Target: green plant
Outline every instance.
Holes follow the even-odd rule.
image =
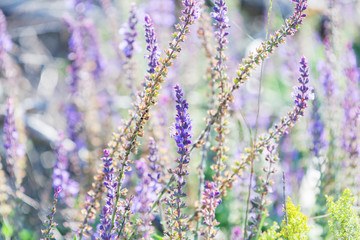
[[[326,196],[328,209],[329,209],[330,219],[328,222],[332,235],[337,239],[360,239],[360,223],[358,215],[354,207],[354,203],[355,199],[351,193],[350,189],[345,189],[345,190],[339,200],[335,202],[334,201],[333,197]]]

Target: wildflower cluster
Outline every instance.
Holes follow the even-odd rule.
[[[30,28],[17,27],[24,21],[14,21],[18,11],[0,10],[0,79],[1,117],[3,146],[0,150],[0,239],[31,239],[40,237],[39,224],[44,221],[40,238],[93,239],[195,239],[269,240],[322,238],[355,239],[360,237],[359,220],[355,206],[359,204],[349,189],[358,197],[359,167],[359,93],[358,42],[351,30],[357,28],[348,18],[338,19],[340,8],[347,16],[356,16],[357,3],[342,4],[334,0],[329,10],[319,9],[308,11],[311,20],[298,39],[281,48],[267,63],[263,64],[285,41],[299,30],[305,19],[308,6],[308,0],[293,0],[278,6],[294,5],[293,11],[276,32],[268,34],[278,21],[278,11],[272,12],[272,1],[254,10],[252,1],[241,1],[241,11],[233,10],[229,0],[216,0],[211,4],[198,0],[182,0],[182,5],[169,0],[144,0],[140,4],[102,0],[97,3],[89,0],[72,0],[66,5],[68,13],[61,17],[51,16],[59,25],[54,35],[52,24],[40,24]],[[314,228],[323,230],[311,232],[308,219],[290,199],[297,201],[311,192],[316,193],[311,201],[314,205],[306,208]],[[295,65],[304,43],[308,44],[310,63],[316,63],[321,74],[313,74],[305,57],[300,58],[298,77]],[[340,189],[347,189],[336,203],[328,194],[336,195]],[[55,38],[69,47],[55,51]],[[265,17],[268,23],[266,31],[258,31]],[[49,215],[43,214],[43,207],[52,203]],[[169,120],[174,114],[176,118],[172,128]],[[190,32],[190,27],[197,28],[197,36]],[[307,117],[307,110],[312,104],[312,114]],[[292,70],[291,78],[282,71]],[[284,103],[289,98],[292,90],[293,101]],[[65,134],[58,136],[62,128],[66,129]],[[283,218],[281,223],[267,224]],[[311,24],[317,21],[319,27],[314,28]],[[283,172],[282,182],[277,174]],[[180,21],[173,26],[177,15]],[[354,43],[343,43],[352,38]],[[54,198],[48,194],[55,190]],[[254,70],[261,64],[261,71]],[[5,16],[10,15],[8,25]],[[265,34],[264,40],[256,40]],[[194,140],[193,133],[199,134]]]

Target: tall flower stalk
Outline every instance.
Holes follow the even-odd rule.
[[[210,93],[208,95],[209,98],[208,111],[212,110],[214,107],[216,96],[215,82],[216,76],[215,66],[217,61],[214,56],[214,51],[213,46],[209,43],[212,38],[210,15],[206,12],[206,8],[203,4],[203,8],[201,12],[201,16],[199,20],[199,24],[198,35],[202,40],[202,47],[204,48],[206,57],[209,61],[209,65],[206,71],[206,80],[208,81],[208,85],[210,89]],[[201,210],[202,195],[204,187],[205,179],[205,175],[204,170],[206,169],[206,165],[208,154],[208,149],[210,145],[210,130],[205,135],[204,139],[204,143],[201,150],[201,161],[199,167],[199,180],[198,201],[199,205],[197,211],[195,219],[196,221],[196,234],[194,239],[197,240],[200,236],[200,231],[199,231],[201,223]]]
[[[277,156],[274,152],[276,143],[280,137],[288,133],[289,130],[293,127],[300,117],[304,116],[304,111],[308,106],[308,101],[314,98],[312,87],[309,86],[309,71],[305,57],[302,57],[300,61],[300,68],[299,66],[300,77],[298,78],[299,86],[294,87],[293,96],[295,105],[292,112],[289,112],[287,117],[282,118],[280,124],[276,124],[273,129],[270,129],[268,136],[259,137],[258,141],[255,145],[252,153],[248,154],[245,158],[243,163],[238,162],[237,166],[234,170],[235,174],[239,174],[240,169],[243,169],[245,163],[249,164],[251,161],[251,156],[255,153],[261,153],[266,146],[269,155],[266,158],[269,164],[268,168],[264,169],[266,176],[265,180],[258,181],[257,186],[255,186],[255,192],[261,195],[256,197],[251,201],[252,205],[252,210],[255,214],[255,217],[251,219],[250,229],[250,234],[247,236],[247,230],[245,227],[244,237],[251,240],[258,231],[259,225],[265,213],[265,206],[269,203],[264,201],[264,197],[268,194],[271,183],[270,176],[275,173],[275,169],[273,166],[278,160]]]
[[[216,0],[214,8],[213,7],[212,17],[215,21],[215,36],[217,43],[217,54],[215,58],[217,61],[214,71],[216,72],[216,78],[219,85],[219,94],[218,98],[220,103],[223,100],[227,92],[228,84],[228,78],[226,74],[226,67],[225,63],[226,59],[224,52],[226,48],[227,40],[226,36],[229,34],[227,30],[229,27],[227,13],[227,7],[224,0]],[[224,145],[226,140],[224,135],[229,132],[226,127],[227,123],[226,121],[228,104],[220,105],[219,116],[216,121],[215,130],[217,133],[216,141],[218,142],[217,146],[212,147],[212,150],[216,152],[215,163],[212,168],[215,172],[214,180],[217,186],[219,186],[221,179],[221,173],[225,166],[223,162],[226,160],[225,151],[226,153],[226,148]]]
[[[70,178],[70,173],[68,168],[69,164],[67,156],[67,152],[63,144],[63,135],[59,133],[60,139],[60,141],[58,146],[56,149],[57,160],[54,167],[53,174],[53,182],[52,184],[54,189],[56,189],[61,186],[63,191],[60,194],[59,198],[64,198],[68,205],[69,204],[70,204],[69,197],[74,197],[78,194],[79,190],[79,183]]]
[[[20,189],[24,173],[22,167],[18,165],[21,164],[25,151],[23,144],[20,143],[19,138],[19,134],[16,127],[15,116],[15,110],[12,96],[11,98],[10,96],[7,101],[6,115],[5,117],[4,128],[3,145],[6,151],[6,156],[7,170],[9,173],[12,186],[16,191]]]
[[[41,231],[43,236],[42,240],[50,240],[54,238],[53,233],[53,229],[56,228],[57,224],[58,223],[54,222],[54,216],[56,212],[56,205],[58,201],[58,196],[62,189],[63,188],[59,187],[55,190],[53,204],[51,211],[47,216],[47,219],[44,223],[45,229]]]
[[[347,80],[347,88],[345,91],[345,97],[343,101],[343,105],[345,112],[345,118],[343,130],[342,146],[345,150],[347,159],[348,159],[347,164],[349,169],[352,173],[351,174],[354,178],[354,182],[351,183],[354,188],[357,189],[357,185],[359,176],[357,173],[359,168],[358,160],[360,151],[360,141],[358,133],[360,128],[359,121],[360,111],[359,104],[360,98],[359,83],[359,79],[360,73],[357,66],[355,53],[352,48],[349,44],[346,56],[347,56],[347,64],[344,70]],[[354,193],[358,195],[358,192]]]
[[[134,72],[133,74],[134,69],[134,65],[133,58],[135,42],[136,38],[138,34],[136,30],[136,26],[138,22],[138,20],[136,12],[137,11],[135,3],[134,2],[131,6],[130,15],[128,19],[128,22],[126,26],[126,30],[124,35],[124,39],[123,43],[119,46],[123,46],[122,51],[125,57],[125,67],[127,78],[126,86],[130,89],[131,93],[131,94],[134,98],[136,95],[136,87],[134,83]]]
[[[105,177],[104,180],[103,184],[104,184],[107,190],[107,192],[106,197],[107,195],[106,203],[103,208],[100,221],[100,225],[98,229],[100,237],[105,240],[110,239],[112,239],[116,236],[114,232],[111,228],[111,214],[115,205],[114,201],[115,191],[117,184],[114,180],[114,174],[113,176],[114,170],[112,164],[112,159],[108,150],[104,150],[104,154],[102,159],[103,161],[104,166],[103,171]]]
[[[137,150],[136,146],[138,137],[142,137],[144,133],[144,125],[150,117],[150,109],[156,102],[156,98],[162,82],[163,82],[167,74],[167,69],[173,64],[173,60],[176,59],[177,55],[181,50],[180,43],[185,41],[185,35],[189,33],[189,26],[192,25],[199,16],[199,11],[198,2],[195,0],[184,0],[183,3],[185,7],[183,14],[180,18],[182,24],[177,24],[176,27],[177,31],[173,34],[174,38],[170,44],[170,48],[165,51],[166,58],[160,59],[160,65],[155,69],[155,73],[149,74],[146,79],[143,91],[140,95],[141,99],[139,104],[137,106],[138,111],[134,112],[132,118],[127,122],[126,127],[123,132],[123,137],[116,135],[113,141],[109,144],[114,152],[115,148],[119,159],[119,164],[120,168],[118,171],[118,175],[117,179],[118,183],[116,194],[115,202],[118,201],[122,187],[121,183],[123,179],[125,171],[129,171],[129,163],[131,163],[129,156],[131,152],[136,152]],[[113,221],[114,223],[116,211],[113,211]]]
[[[187,196],[184,190],[186,182],[185,178],[188,174],[188,170],[187,170],[190,159],[188,155],[191,142],[191,121],[188,112],[188,104],[184,98],[183,93],[180,87],[177,85],[174,87],[176,96],[176,106],[177,114],[174,120],[176,120],[172,135],[177,145],[178,150],[177,152],[179,156],[176,160],[178,165],[172,172],[175,176],[175,183],[170,186],[170,195],[166,201],[168,208],[166,213],[169,217],[169,228],[173,229],[173,233],[167,233],[171,239],[187,239],[186,234],[188,228],[187,217],[182,210],[188,206],[183,199]]]
[[[203,194],[203,198],[202,203],[203,207],[202,209],[203,223],[206,227],[202,230],[201,235],[207,240],[215,239],[213,238],[216,236],[216,232],[215,227],[220,224],[219,223],[215,218],[215,211],[217,207],[221,202],[221,196],[219,191],[218,190],[215,182],[211,182],[207,181],[205,184],[205,188]]]

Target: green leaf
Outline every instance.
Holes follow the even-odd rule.
[[[151,237],[155,240],[163,240],[163,237],[159,236],[161,235],[153,234]]]
[[[23,230],[19,233],[19,235],[20,239],[25,240],[31,240],[35,239],[31,231],[25,229]]]
[[[8,237],[9,237],[13,236],[14,232],[13,228],[11,227],[13,226],[8,225],[7,226],[4,222],[3,225],[1,229],[1,233],[2,231],[3,236]]]

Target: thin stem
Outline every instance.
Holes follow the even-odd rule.
[[[257,139],[257,135],[259,118],[260,111],[261,93],[263,78],[264,65],[265,59],[261,64],[261,70],[259,82],[258,92],[257,107],[256,122],[254,134],[254,138],[252,139]],[[251,164],[251,173],[249,181],[249,189],[248,195],[246,212],[245,219],[244,234],[244,238],[248,237],[247,236],[247,229],[248,217],[250,198],[252,185],[252,181],[254,170],[253,171],[254,165],[254,159],[255,157],[252,153]],[[270,0],[270,3],[268,11],[267,20],[266,32],[265,41],[268,40],[268,34],[270,21],[270,17],[272,8],[272,0]],[[253,143],[251,147],[252,151],[251,151],[253,154]]]
[[[288,218],[287,213],[286,198],[286,180],[285,173],[283,170],[283,178],[282,176],[283,184],[283,194],[284,210],[284,214],[285,212],[284,216],[286,224],[287,227],[288,225]]]
[[[248,238],[247,237],[247,231],[248,217],[249,209],[251,194],[252,184],[252,180],[254,172],[254,158],[255,158],[253,149],[254,145],[252,140],[251,145],[251,171],[249,181],[248,194],[246,206],[245,220],[244,229],[244,239]]]

